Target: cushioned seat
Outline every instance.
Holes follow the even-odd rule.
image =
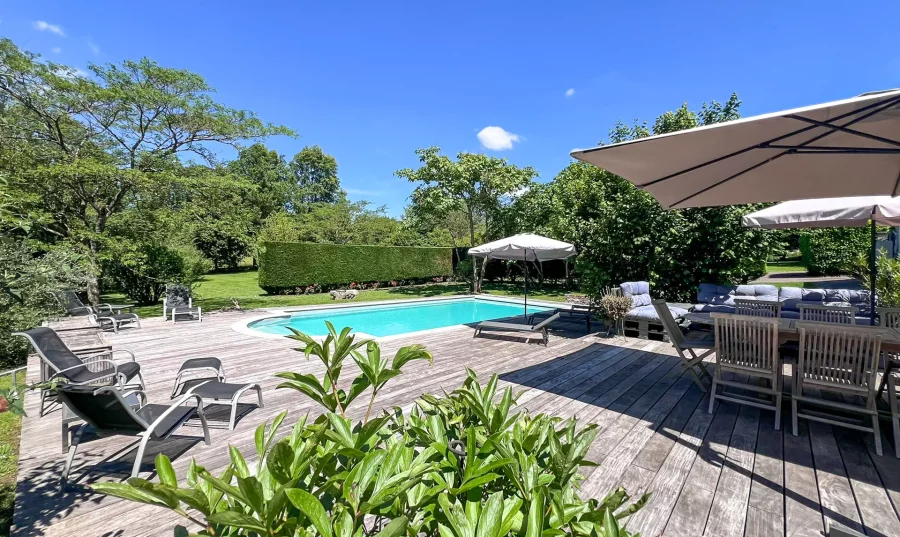
[[[627,313],[628,317],[639,319],[644,319],[658,321],[659,317],[652,305],[647,306],[642,306],[634,308]],[[689,312],[682,308],[670,306],[668,308],[676,320],[681,318]]]
[[[643,281],[636,282],[625,282],[620,285],[623,295],[631,299],[633,308],[625,315],[629,318],[656,321],[660,320],[652,303],[650,293],[649,282]],[[688,311],[682,308],[667,306],[675,319],[681,319]]]

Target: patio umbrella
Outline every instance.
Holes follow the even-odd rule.
[[[535,234],[525,233],[516,235],[468,249],[469,256],[483,258],[485,264],[489,259],[518,260],[525,261],[525,314],[527,317],[527,280],[528,274],[527,261],[538,262],[551,260],[566,259],[577,253],[574,245]]]
[[[875,321],[876,231],[876,224],[895,226],[900,225],[900,198],[885,196],[864,196],[857,197],[812,199],[789,201],[746,215],[742,219],[742,224],[747,227],[756,227],[770,229],[838,227],[860,227],[871,224],[870,277],[870,312],[872,325]]]
[[[900,89],[865,94],[854,98],[758,116],[573,152],[574,158],[596,165],[624,178],[650,193],[666,208],[698,207],[805,199],[812,194],[823,197],[874,195],[900,196]]]

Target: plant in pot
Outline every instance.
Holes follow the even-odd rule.
[[[603,316],[607,329],[607,337],[613,334],[619,334],[623,332],[622,327],[622,322],[627,313],[631,310],[632,306],[631,299],[628,297],[612,295],[605,295],[599,299],[599,309]]]

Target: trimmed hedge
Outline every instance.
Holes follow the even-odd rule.
[[[451,254],[452,248],[350,245],[299,243],[264,242],[259,260],[259,285],[268,292],[273,292],[316,284],[329,287],[353,283],[384,282],[395,280],[415,280],[452,275],[453,271]]]
[[[851,273],[858,258],[868,252],[871,246],[870,231],[868,227],[856,228],[827,228],[804,231],[800,238],[800,248],[803,261],[810,275],[814,276],[825,275],[839,275]]]

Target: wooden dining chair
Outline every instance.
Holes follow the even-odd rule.
[[[800,304],[798,307],[801,321],[807,321],[855,325],[858,311],[856,307],[850,306],[826,305],[808,305]]]
[[[897,391],[897,377],[900,372],[898,365],[900,361],[900,355],[893,353],[884,353],[884,360],[882,377],[876,395],[876,400],[881,399],[883,391],[888,388],[888,400],[890,408],[895,450],[895,455],[900,459],[900,397]],[[877,307],[876,311],[879,321],[879,325],[887,328],[900,329],[900,307]]]
[[[708,412],[713,414],[715,399],[758,407],[775,411],[775,430],[781,430],[782,385],[781,364],[779,350],[779,319],[754,316],[719,313],[711,313],[714,322],[715,348],[717,357],[710,397]],[[724,374],[728,372],[768,380],[768,387],[725,380]],[[768,404],[763,400],[754,396],[745,396],[724,391],[729,387],[770,395],[774,403]],[[718,386],[723,386],[723,393],[718,393]]]
[[[781,301],[768,301],[749,299],[742,299],[734,298],[735,310],[734,314],[760,317],[766,317],[775,318],[780,317],[782,305]]]
[[[711,377],[703,362],[705,358],[715,352],[714,342],[707,339],[690,340],[685,337],[664,300],[659,299],[651,301],[669,339],[682,361],[682,367],[692,375],[692,379],[703,392],[708,391],[703,381]]]
[[[882,455],[882,448],[877,409],[876,382],[882,336],[880,332],[870,327],[841,325],[829,323],[799,321],[797,325],[800,339],[800,350],[798,363],[794,371],[792,394],[792,418],[793,434],[798,436],[798,418],[806,419],[874,434],[877,455]],[[846,413],[857,413],[870,418],[871,427],[831,418],[821,414],[801,412],[798,406],[800,402]],[[848,396],[843,402],[822,398],[821,390],[839,393]],[[851,404],[858,397],[863,405]]]

